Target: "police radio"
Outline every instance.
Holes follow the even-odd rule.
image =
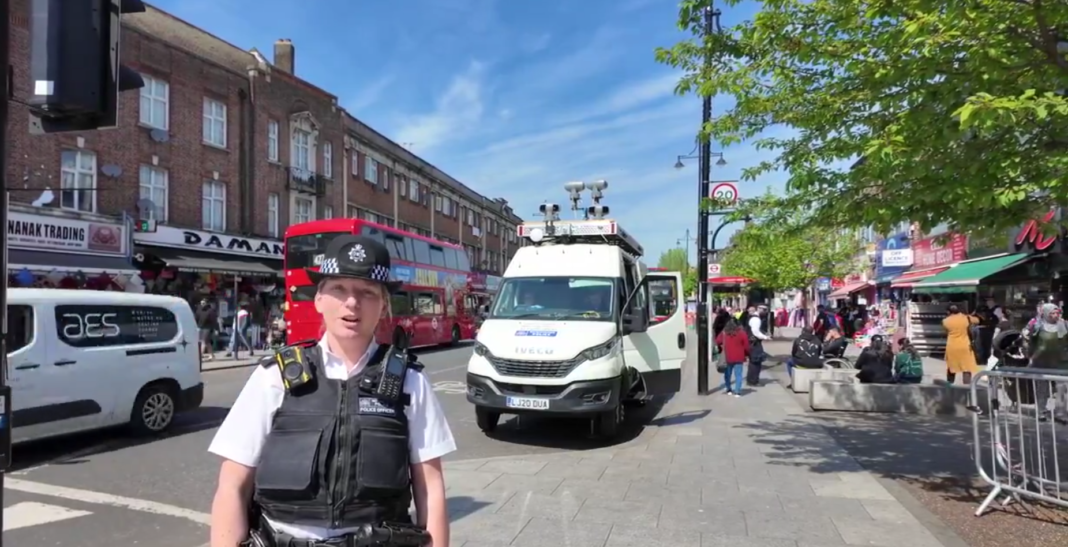
[[[408,347],[409,339],[406,332],[398,327],[394,332],[390,354],[387,356],[378,385],[375,389],[375,396],[379,398],[393,401],[400,400],[405,377],[408,366]]]
[[[289,346],[275,353],[273,359],[279,368],[284,386],[287,392],[296,390],[312,382],[314,378],[307,364],[308,357],[307,353],[308,349],[298,346]]]

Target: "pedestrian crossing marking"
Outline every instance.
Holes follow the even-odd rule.
[[[89,511],[76,510],[54,505],[32,502],[21,502],[3,509],[3,531],[5,532],[22,528],[56,522],[91,515]]]

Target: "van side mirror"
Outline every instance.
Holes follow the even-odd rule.
[[[635,306],[630,313],[622,315],[622,322],[623,334],[646,332],[649,325],[649,319],[647,311],[643,308]]]

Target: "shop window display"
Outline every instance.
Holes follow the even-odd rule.
[[[96,274],[86,274],[80,271],[68,271],[36,272],[25,269],[9,273],[8,286],[12,288],[48,288],[107,291],[141,293],[145,292],[145,286],[141,277],[137,275],[115,274],[104,273]]]

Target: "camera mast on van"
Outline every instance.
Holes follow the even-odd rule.
[[[685,357],[685,322],[680,299],[670,314],[653,316],[650,303],[650,283],[670,283],[681,298],[681,274],[676,272],[652,272],[639,260],[645,251],[635,238],[609,217],[609,207],[601,203],[607,181],[588,183],[575,182],[566,184],[574,220],[561,220],[559,206],[548,202],[539,207],[543,220],[526,222],[517,228],[518,235],[533,244],[520,248],[507,267],[498,293],[477,337],[474,352],[468,367],[468,400],[475,404],[478,424],[487,433],[495,430],[502,414],[541,414],[589,417],[595,435],[613,437],[624,420],[624,403],[643,404],[652,397],[673,393],[679,390],[682,362]],[[590,191],[591,205],[583,208],[582,191]]]

